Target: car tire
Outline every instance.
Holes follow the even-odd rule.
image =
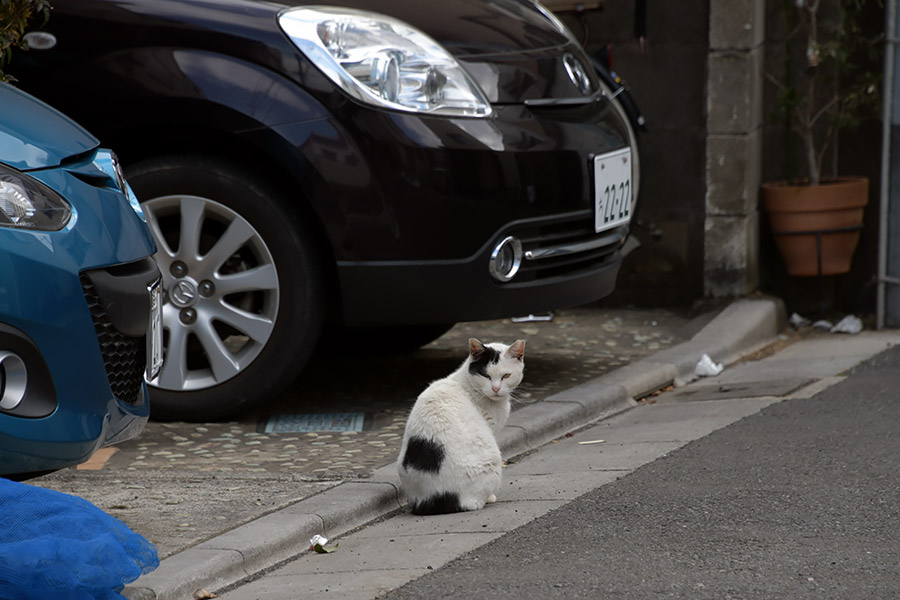
[[[156,258],[163,276],[164,294],[163,316],[165,359],[160,375],[150,383],[152,420],[220,421],[272,399],[299,374],[317,344],[323,316],[322,255],[300,210],[292,209],[280,194],[237,165],[200,156],[180,156],[145,160],[126,170],[127,178],[139,199],[158,247]]]

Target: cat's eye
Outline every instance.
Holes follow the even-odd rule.
[[[506,379],[510,377],[511,375],[511,373],[506,373],[502,375],[502,379]]]

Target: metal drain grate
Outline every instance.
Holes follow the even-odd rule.
[[[362,431],[369,428],[365,413],[333,413],[329,414],[294,414],[278,415],[270,417],[263,427],[263,433],[298,433]]]

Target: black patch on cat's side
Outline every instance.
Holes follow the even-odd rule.
[[[462,512],[462,507],[460,506],[458,494],[450,492],[435,495],[421,501],[412,502],[411,509],[412,514],[419,515],[432,515]]]
[[[436,441],[416,436],[409,438],[405,455],[402,463],[403,467],[407,469],[411,468],[421,471],[437,474],[439,471],[444,459],[445,453],[444,447]]]
[[[486,370],[488,365],[498,363],[500,359],[500,352],[493,348],[485,345],[483,351],[473,355],[468,367],[469,373],[472,375],[486,375]]]

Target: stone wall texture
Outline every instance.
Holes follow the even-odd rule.
[[[710,6],[707,105],[706,190],[704,281],[704,295],[715,297],[742,296],[755,290],[758,282],[758,193],[760,181],[761,135],[763,116],[762,98],[765,18],[764,0],[735,0],[728,2],[713,2]]]

